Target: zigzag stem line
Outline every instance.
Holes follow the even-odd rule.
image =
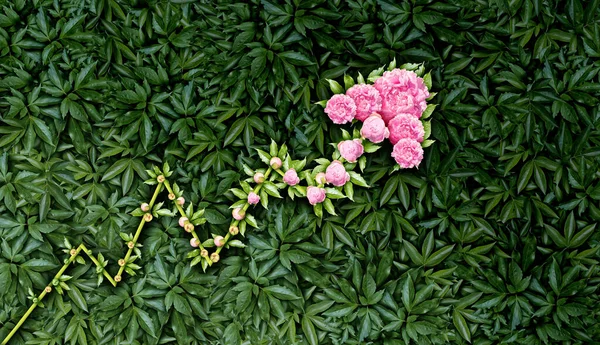
[[[45,296],[53,290],[53,282],[60,279],[68,267],[75,261],[82,251],[86,254],[97,267],[102,267],[99,261],[87,247],[82,243],[75,249],[71,249],[71,255],[62,267],[47,286],[39,295],[34,302],[3,341],[0,345],[6,345],[36,308],[42,301]],[[132,241],[134,245],[129,248],[124,259],[125,263],[128,261],[140,235],[146,221],[143,216]],[[120,267],[117,275],[113,278],[103,267],[102,269],[102,273],[115,288],[121,279],[121,276],[126,266],[124,265]],[[151,210],[159,194],[162,189],[163,183],[159,182],[157,187],[149,204]],[[164,184],[171,193],[172,192],[165,178]],[[181,213],[182,211],[181,207],[177,205]]]

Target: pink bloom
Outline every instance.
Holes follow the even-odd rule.
[[[313,205],[320,203],[324,201],[326,196],[326,192],[324,188],[321,188],[312,186],[308,186],[307,189],[307,197],[309,201],[310,204]]]
[[[418,77],[414,72],[400,69],[395,69],[392,71],[385,72],[382,77],[376,80],[374,86],[379,91],[382,98],[382,104],[381,113],[384,120],[387,123],[399,113],[406,113],[411,114],[419,118],[427,106],[426,100],[429,96],[429,92],[424,84],[423,79]]]
[[[343,165],[340,161],[335,160],[326,168],[326,178],[327,182],[332,184],[335,186],[342,186],[350,180],[350,176]]]
[[[389,130],[387,129],[384,121],[379,114],[374,113],[366,119],[361,130],[361,135],[365,138],[369,140],[374,143],[381,143],[384,139],[389,137]]]
[[[178,199],[177,197],[177,204],[181,206],[183,206],[185,203],[185,199],[183,197],[179,197]]]
[[[272,157],[270,161],[270,166],[274,169],[278,169],[282,166],[282,162],[280,158],[278,157]]]
[[[264,182],[265,180],[264,174],[260,172],[258,172],[254,174],[253,179],[256,182],[254,183],[260,184]]]
[[[396,144],[399,140],[404,138],[413,139],[419,142],[422,142],[424,138],[424,130],[423,123],[417,118],[409,114],[399,114],[389,122],[388,126],[390,133],[389,139],[392,144]]]
[[[286,171],[283,177],[283,181],[287,184],[291,186],[293,186],[299,183],[300,180],[295,169],[290,169]]]
[[[191,238],[190,241],[190,245],[193,247],[199,247],[199,243],[197,239],[195,238]]]
[[[341,94],[336,94],[328,101],[325,110],[332,122],[336,124],[344,124],[353,120],[356,114],[356,105],[351,97]]]
[[[315,180],[317,183],[318,184],[325,184],[327,182],[325,173],[320,172],[315,176]]]
[[[364,153],[364,148],[360,139],[355,139],[353,140],[349,140],[341,141],[338,145],[338,149],[342,157],[347,161],[351,163],[355,163],[360,156]]]
[[[239,220],[243,220],[245,217],[245,212],[243,209],[239,208],[234,208],[232,211],[232,215],[234,219]]]
[[[217,236],[214,238],[214,242],[217,247],[220,247],[224,245],[225,244],[224,239],[222,236]]]
[[[347,90],[346,95],[351,97],[356,105],[356,119],[363,121],[371,114],[374,112],[380,112],[382,104],[382,99],[378,90],[370,84],[356,84]]]
[[[255,205],[259,203],[260,201],[260,196],[253,192],[250,192],[248,195],[248,203],[252,205]]]
[[[179,225],[180,227],[184,227],[185,226],[185,222],[189,220],[188,219],[187,217],[180,217],[179,220]]]
[[[423,149],[418,141],[412,139],[408,139],[404,138],[406,139],[401,139],[395,144],[393,149],[392,156],[400,166],[402,168],[409,168],[418,167],[421,162],[423,158]]]

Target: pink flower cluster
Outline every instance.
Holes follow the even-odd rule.
[[[363,137],[374,143],[379,143],[388,138],[394,146],[392,156],[402,168],[418,167],[423,157],[423,150],[420,143],[424,140],[424,127],[420,119],[427,106],[426,100],[430,95],[423,79],[417,76],[415,72],[402,69],[396,69],[386,72],[371,85],[367,84],[357,84],[348,89],[345,95],[341,94],[334,95],[327,103],[325,111],[333,122],[337,124],[345,124],[356,118],[364,123],[360,132]],[[359,140],[347,140],[339,143],[338,148],[343,158],[352,163],[356,161],[364,152],[364,148]],[[342,185],[343,176],[339,175],[327,181],[337,186]]]

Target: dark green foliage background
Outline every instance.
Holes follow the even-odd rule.
[[[432,72],[438,107],[433,116],[433,144],[419,169],[388,174],[393,164],[389,144],[369,158],[365,175],[372,188],[356,190],[355,202],[337,201],[338,216],[317,220],[305,200],[271,200],[269,210],[255,209],[260,228],[247,233],[245,250],[225,250],[221,262],[206,271],[188,265],[189,239],[172,218],[155,219],[142,233],[143,250],[142,269],[115,288],[105,283],[98,287],[92,265],[70,267],[72,292],[62,297],[54,293],[31,316],[10,344],[160,344],[296,344],[416,344],[443,343],[590,344],[600,341],[599,234],[596,223],[600,217],[598,72],[600,52],[600,14],[597,0],[301,1],[229,1],[3,0],[0,25],[0,340],[9,332],[31,303],[26,298],[28,287],[39,293],[63,263],[62,241],[83,242],[109,259],[111,275],[126,249],[117,233],[134,232],[139,219],[128,214],[151,196],[144,169],[166,161],[176,169],[175,179],[185,190],[186,198],[206,208],[207,223],[200,236],[225,233],[229,219],[228,205],[236,200],[227,190],[238,185],[242,162],[256,169],[262,166],[253,148],[267,149],[271,140],[287,143],[294,158],[329,156],[342,133],[313,102],[330,97],[326,79],[367,73],[397,58],[398,64],[421,61]]]

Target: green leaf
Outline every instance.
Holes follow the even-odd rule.
[[[458,332],[461,336],[463,338],[470,343],[471,341],[471,335],[470,330],[465,319],[459,310],[455,309],[453,312],[452,317],[454,325],[458,331]]]

